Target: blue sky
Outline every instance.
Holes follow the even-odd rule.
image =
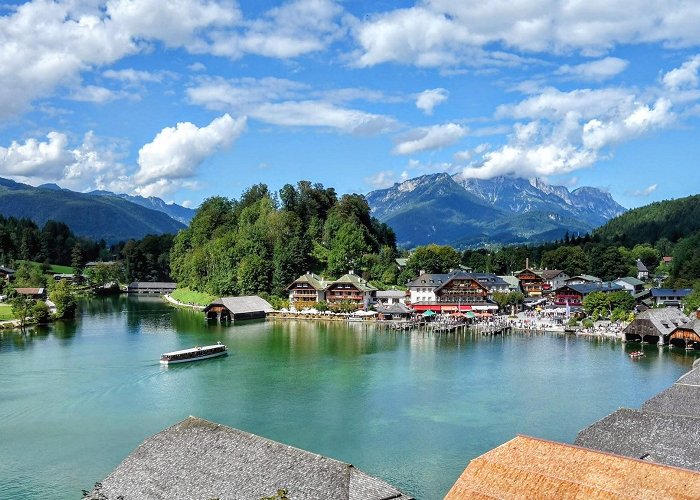
[[[609,190],[617,201],[628,207],[699,193],[700,121],[700,2],[682,0],[590,1],[518,0],[438,0],[419,2],[300,0],[287,2],[210,0],[111,0],[106,2],[74,0],[0,4],[0,175],[35,185],[49,181],[77,191],[101,189],[158,197],[193,207],[212,194],[237,198],[246,187],[263,181],[273,190],[305,178],[345,192],[366,192],[424,174],[444,171],[470,177],[486,178],[503,175],[542,179],[571,188],[589,185]]]

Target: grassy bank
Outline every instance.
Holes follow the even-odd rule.
[[[212,295],[205,293],[193,291],[188,288],[178,288],[170,294],[172,298],[185,304],[191,304],[205,306],[218,298],[217,296]]]
[[[15,317],[10,306],[4,304],[0,304],[0,321],[10,320],[15,319]]]
[[[74,274],[75,271],[73,267],[63,265],[49,264],[50,272],[60,274]],[[20,260],[16,260],[15,262],[17,266],[22,263],[26,263],[36,267],[43,268],[43,264],[39,262]]]

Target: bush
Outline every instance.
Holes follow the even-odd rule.
[[[50,311],[48,305],[43,301],[39,300],[32,306],[31,311],[31,315],[32,319],[38,323],[45,323],[49,321],[50,317]]]
[[[578,324],[578,323],[577,319],[572,317],[572,319],[571,317],[567,323],[568,326],[577,326]]]
[[[588,318],[582,322],[583,327],[587,328],[591,328],[594,327],[594,321]]]

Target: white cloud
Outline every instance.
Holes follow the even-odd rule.
[[[386,188],[391,186],[397,182],[395,173],[391,169],[386,171],[381,171],[372,176],[365,177],[364,182],[374,189],[381,189]]]
[[[628,195],[635,197],[646,197],[656,191],[658,184],[654,183],[645,188],[627,192]]]
[[[617,75],[625,70],[630,63],[626,60],[614,57],[607,57],[602,59],[576,65],[564,65],[557,70],[555,74],[571,76],[577,79],[592,81],[602,81],[608,79]]]
[[[507,144],[494,150],[485,152],[481,159],[467,166],[462,173],[463,177],[490,178],[501,175],[510,175],[522,177],[538,177],[570,173],[579,169],[589,167],[608,154],[612,146],[634,139],[654,130],[666,127],[675,121],[671,100],[664,98],[659,98],[651,104],[641,103],[635,94],[620,95],[621,90],[577,91],[565,93],[547,89],[541,95],[531,97],[516,105],[501,109],[501,114],[522,118],[526,117],[533,120],[525,123],[516,123]]]
[[[123,154],[118,143],[105,143],[94,136],[92,132],[86,133],[81,144],[70,149],[68,136],[60,132],[52,131],[47,134],[48,142],[30,138],[22,144],[15,141],[7,148],[0,147],[0,175],[35,184],[50,182],[56,182],[66,188],[79,191],[94,189],[108,189],[120,192],[130,190],[131,186],[127,176],[126,167],[119,162]]]
[[[178,46],[192,42],[201,30],[210,26],[221,26],[237,21],[237,12],[230,3],[210,0],[177,0],[166,2],[158,0],[109,0],[105,2],[57,2],[45,0],[36,0],[20,5],[12,14],[0,17],[0,119],[22,113],[36,97],[51,95],[57,87],[76,85],[80,80],[81,73],[112,63],[126,56],[141,52],[147,45],[147,41],[157,39],[170,46]]]
[[[68,139],[66,135],[58,132],[48,132],[46,141],[41,141],[31,138],[22,143],[14,141],[7,147],[0,147],[0,174],[9,177],[55,179],[60,176],[64,168],[73,158],[70,152],[66,150]]]
[[[135,85],[145,83],[157,83],[162,81],[166,73],[164,72],[156,72],[137,70],[129,68],[130,69],[116,70],[107,70],[102,73],[104,77],[124,82],[131,85]]]
[[[189,122],[178,123],[175,127],[167,127],[160,131],[152,141],[140,148],[138,159],[139,168],[132,178],[138,186],[136,191],[145,196],[157,194],[162,195],[175,189],[179,181],[193,177],[202,162],[217,151],[226,148],[243,133],[246,127],[246,118],[234,120],[228,113],[213,120],[209,125],[200,128]]]
[[[294,0],[266,11],[259,19],[242,21],[237,30],[218,30],[209,34],[210,41],[199,40],[196,44],[191,45],[191,49],[195,52],[211,53],[215,55],[233,58],[238,58],[246,54],[253,54],[275,58],[286,59],[324,50],[335,40],[344,34],[342,15],[344,10],[331,0]]]
[[[416,129],[410,132],[407,137],[396,145],[392,152],[396,154],[406,155],[429,150],[440,149],[454,144],[468,133],[468,128],[454,123],[450,123],[443,125],[436,125],[431,127]]]
[[[416,107],[421,110],[426,114],[431,115],[435,107],[448,99],[449,93],[445,88],[437,88],[436,89],[426,90],[417,95],[416,103]]]
[[[345,133],[360,135],[372,135],[394,130],[397,122],[390,117],[339,106],[321,96],[315,99],[305,99],[304,96],[313,95],[306,85],[289,80],[272,78],[254,79],[250,78],[228,81],[217,78],[202,80],[198,86],[188,89],[187,94],[190,102],[212,109],[246,115],[269,124],[291,127],[316,127],[329,128]],[[362,93],[351,93],[351,89],[344,89],[343,98],[360,97]],[[331,92],[330,98],[338,101],[338,95]]]
[[[683,0],[645,0],[634,2],[611,0],[604,2],[564,2],[557,0],[518,0],[485,2],[481,0],[426,0],[413,7],[397,9],[372,16],[357,25],[354,32],[359,48],[354,58],[358,66],[369,66],[389,62],[395,62],[420,66],[439,66],[497,64],[495,53],[504,51],[554,53],[578,52],[584,55],[601,54],[618,45],[629,44],[658,43],[674,46],[688,46],[700,43],[700,32],[696,28],[700,13],[700,4]]]
[[[683,63],[681,67],[673,69],[665,74],[662,80],[665,87],[671,90],[677,90],[687,88],[697,88],[699,83],[698,70],[700,67],[700,55],[696,55]]]
[[[330,128],[346,133],[358,135],[373,135],[387,132],[396,128],[396,122],[392,118],[356,110],[338,107],[330,103],[319,101],[287,101],[287,102],[263,104],[250,112],[250,116],[267,123],[283,126],[309,126]]]
[[[92,85],[80,87],[73,90],[70,96],[71,100],[86,102],[101,103],[107,102],[118,99],[128,97],[129,95],[123,92],[116,92],[110,89],[104,87]]]

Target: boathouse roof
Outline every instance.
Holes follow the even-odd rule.
[[[635,458],[642,458],[653,462],[700,471],[700,448],[697,443],[700,442],[700,416],[692,416],[633,409],[622,408],[580,431],[575,441],[576,445]],[[649,403],[658,408],[663,407],[657,403]]]
[[[675,415],[684,415],[694,417],[700,417],[700,366],[685,374],[675,383],[672,386],[646,401],[641,408],[642,410],[653,411]]]
[[[96,500],[101,493],[111,499],[121,495],[125,498],[152,499],[175,498],[182,500],[215,498],[228,499],[256,499],[274,495],[280,489],[287,489],[287,498],[296,500],[321,499],[381,500],[410,498],[386,482],[371,476],[349,464],[239,430],[195,417],[189,418],[148,438],[102,481],[99,490],[95,490],[88,498]]]
[[[219,306],[223,305],[227,309],[235,316],[262,312],[266,313],[274,310],[272,306],[265,300],[258,296],[254,295],[255,296],[224,297],[217,299],[205,307],[204,311],[207,312],[214,306]]]
[[[621,285],[610,282],[593,282],[595,283],[573,284],[565,285],[556,290],[568,288],[580,293],[584,296],[597,291],[602,292],[612,292],[623,291],[624,289]]]
[[[683,498],[691,491],[700,491],[700,474],[694,472],[550,441],[523,436],[517,437],[473,460],[447,494],[444,500],[457,500],[477,498],[598,498]]]

